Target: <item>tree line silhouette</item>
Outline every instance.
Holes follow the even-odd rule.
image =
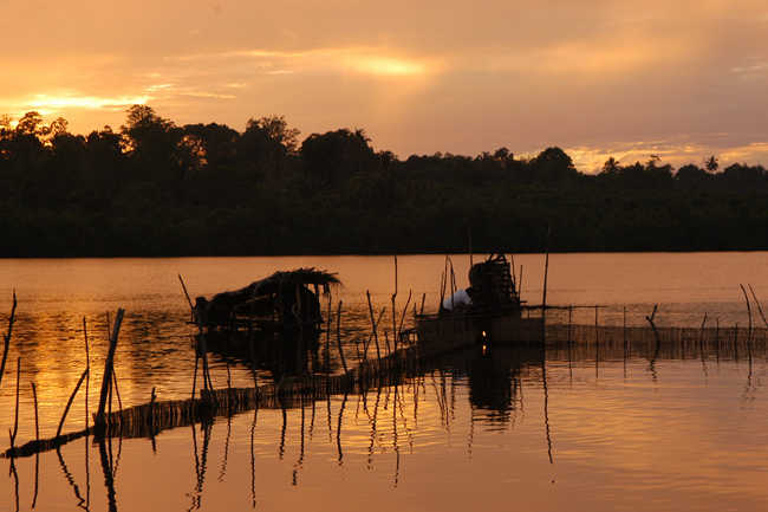
[[[736,164],[721,170],[714,155],[700,165],[688,164],[676,170],[653,155],[646,163],[623,164],[611,157],[598,174],[580,173],[564,150],[552,146],[532,158],[518,158],[505,148],[471,157],[444,153],[399,159],[390,151],[375,151],[364,131],[343,129],[312,135],[300,142],[299,133],[278,116],[249,120],[243,133],[216,123],[179,126],[147,106],[135,105],[128,110],[125,124],[117,131],[107,127],[84,136],[70,133],[63,118],[46,124],[37,112],[28,112],[15,125],[7,116],[0,118],[0,201],[0,257],[223,255],[457,252],[467,251],[469,231],[476,251],[540,251],[548,244],[553,251],[747,250],[768,248],[768,173],[764,167]]]

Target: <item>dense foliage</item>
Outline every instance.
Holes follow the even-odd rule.
[[[506,148],[474,157],[440,154],[398,160],[391,152],[375,152],[363,131],[340,130],[311,135],[300,143],[298,131],[289,128],[281,116],[251,120],[243,133],[219,124],[177,126],[145,106],[133,106],[119,132],[106,128],[83,136],[69,133],[64,119],[47,124],[33,111],[14,124],[0,118],[0,256],[133,256],[433,252],[465,251],[470,230],[475,250],[538,251],[545,247],[547,226],[551,227],[550,249],[562,251],[607,251],[768,249],[768,173],[763,167],[735,164],[719,172],[714,156],[702,167],[688,164],[676,171],[653,157],[646,163],[623,165],[611,158],[598,175],[581,174],[561,148],[548,148],[533,159],[517,159]]]

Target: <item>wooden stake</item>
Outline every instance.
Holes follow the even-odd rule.
[[[11,435],[11,445],[13,448],[18,430],[19,405],[20,375],[20,371],[21,357],[17,357],[17,362],[16,388],[15,403],[15,407],[14,424],[13,431]]]
[[[547,231],[547,239],[546,246],[545,263],[544,276],[542,298],[542,308],[544,312],[546,310],[547,300],[547,285],[548,277],[549,255],[549,247],[550,229],[548,226]]]
[[[397,337],[396,333],[397,329],[397,317],[396,302],[396,298],[398,294],[398,273],[397,256],[395,253],[394,258],[394,268],[395,288],[394,292],[391,297],[392,307],[392,326],[394,341],[394,350],[397,351]]]
[[[34,382],[32,382],[31,385],[33,397],[34,410],[35,418],[35,440],[39,442],[39,424],[38,407],[38,403],[36,390],[36,386]]]
[[[114,358],[118,340],[119,333],[125,310],[120,307],[117,312],[113,330],[109,341],[110,343],[103,376],[98,411],[97,409],[96,424],[99,429],[103,429],[106,424],[105,411],[107,398],[112,380],[112,374],[114,362]]]
[[[15,314],[17,306],[17,300],[15,290],[13,292],[13,300],[11,312],[9,319],[8,329],[4,337],[4,347],[2,361],[0,364],[0,384],[1,384],[6,365],[13,328],[15,320]]]
[[[194,306],[191,299],[184,281],[181,275],[182,274],[178,274],[178,278],[181,284],[184,293],[189,305],[192,314],[196,319],[196,314]]]
[[[67,415],[80,387],[88,374],[88,368],[82,374],[67,403],[61,419],[57,430],[56,437],[60,437]]]
[[[366,292],[368,302],[370,317],[375,344],[376,348],[377,358],[379,360],[381,359],[381,355],[380,348],[377,331],[377,324],[374,315],[373,309],[370,292],[368,289]]]
[[[337,344],[340,357],[341,361],[345,374],[348,373],[348,370],[342,347],[340,335],[340,326],[342,306],[343,301],[339,301],[337,317]]]
[[[748,342],[751,338],[752,330],[752,314],[750,301],[745,288],[741,283],[740,287],[743,293],[745,300],[747,308],[748,316]]]
[[[748,284],[751,293],[754,300],[757,305],[758,311],[763,321],[767,328],[768,328],[768,320],[766,320],[766,317],[763,312],[760,302],[757,297],[751,284]]]
[[[90,369],[90,365],[89,344],[88,340],[86,319],[83,315],[83,322],[84,338],[86,357],[86,369],[87,373],[86,378],[85,401],[85,428],[87,432],[89,425],[89,397]]]

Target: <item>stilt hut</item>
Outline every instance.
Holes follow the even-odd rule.
[[[195,316],[198,323],[207,331],[223,331],[232,332],[244,329],[278,333],[283,333],[300,330],[319,329],[323,322],[319,298],[320,291],[328,292],[330,286],[341,283],[335,274],[313,268],[300,268],[292,271],[280,271],[240,289],[216,294],[211,299],[197,297],[195,307]]]

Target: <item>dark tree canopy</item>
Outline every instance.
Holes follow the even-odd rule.
[[[216,123],[179,126],[146,105],[130,107],[125,124],[116,132],[107,126],[83,136],[71,133],[64,118],[47,123],[37,111],[26,114],[14,124],[9,116],[0,116],[0,225],[3,235],[2,256],[115,256],[450,252],[466,250],[467,228],[471,228],[475,251],[541,251],[546,241],[546,224],[553,228],[549,248],[555,251],[768,249],[768,173],[761,165],[731,164],[721,171],[716,155],[675,169],[653,154],[644,162],[624,163],[610,157],[597,175],[579,173],[566,151],[553,146],[526,160],[504,147],[472,156],[443,153],[410,156],[402,160],[390,151],[375,151],[363,130],[341,129],[310,135],[300,142],[299,133],[280,116],[250,118],[243,132]]]

